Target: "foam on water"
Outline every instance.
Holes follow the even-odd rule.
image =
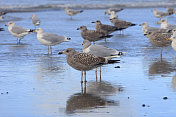
[[[130,0],[124,0],[126,1],[121,0],[115,1],[117,0],[106,1],[108,0],[82,0],[84,1],[78,0],[74,1],[74,2],[69,0],[65,1],[55,0],[50,0],[38,1],[38,2],[31,0],[33,1],[29,1],[19,0],[21,1],[20,4],[18,0],[18,2],[13,2],[13,3],[7,0],[6,2],[2,2],[0,6],[0,8],[2,11],[13,12],[27,12],[36,11],[47,10],[62,9],[67,6],[72,8],[91,9],[101,9],[114,7],[127,8],[143,8],[162,7],[174,7],[176,6],[176,2],[171,0],[168,1],[168,0],[163,1],[159,0],[151,1],[153,0],[147,0],[143,1],[137,0],[134,1]]]

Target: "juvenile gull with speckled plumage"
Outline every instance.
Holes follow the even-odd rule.
[[[75,51],[73,48],[69,48],[65,50],[63,51],[65,52],[59,52],[59,54],[66,54],[67,63],[72,67],[77,70],[82,71],[81,78],[81,83],[83,80],[82,81],[83,77],[83,73],[84,71],[85,80],[86,82],[86,71],[91,70],[97,67],[101,66],[105,64],[111,63],[115,63],[120,60],[109,60],[105,58],[101,57],[98,57],[92,54],[80,52]]]
[[[172,33],[165,33],[167,32],[163,33],[160,31],[149,31],[151,32],[147,32],[147,35],[149,36],[147,36],[151,44],[155,45],[156,46],[161,47],[161,55],[160,53],[162,59],[162,48],[170,45],[171,43],[171,41],[169,40],[165,40],[171,37]]]

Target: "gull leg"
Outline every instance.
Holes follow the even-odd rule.
[[[100,68],[100,82],[101,80],[101,66]]]
[[[50,49],[52,55],[52,46],[50,46]]]
[[[86,94],[86,82],[84,82],[84,94]]]
[[[86,71],[84,71],[84,72],[85,81],[83,82],[87,82],[86,79]]]
[[[97,67],[95,71],[96,77],[96,83],[97,81]]]
[[[17,38],[17,45],[18,43],[18,36]]]
[[[48,47],[48,55],[49,53],[49,45]]]
[[[162,48],[161,46],[161,51],[160,56],[162,59]]]
[[[83,71],[81,71],[81,83],[83,83]]]
[[[22,37],[20,38],[19,39],[19,43],[20,45],[20,41],[24,38]]]
[[[83,94],[83,83],[81,83],[81,94]]]

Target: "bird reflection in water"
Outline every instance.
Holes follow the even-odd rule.
[[[149,66],[149,76],[160,75],[165,74],[165,75],[170,73],[174,71],[175,71],[174,65],[173,67],[172,64],[169,62],[165,60],[158,60],[154,62]]]
[[[171,87],[175,93],[176,91],[176,74],[175,74],[172,79],[172,82]]]
[[[111,105],[116,106],[120,104],[118,102],[113,100],[109,100],[102,96],[99,95],[103,92],[106,94],[111,93],[116,93],[117,89],[111,85],[109,84],[111,83],[103,82],[93,82],[89,84],[91,85],[86,86],[86,81],[83,87],[81,93],[77,93],[73,95],[68,99],[66,107],[66,112],[69,114],[79,112],[85,112],[91,109],[100,108],[104,108],[108,105]],[[98,91],[97,88],[100,88]],[[92,92],[92,90],[93,90],[95,91]],[[87,87],[88,89],[88,90],[86,89]],[[90,89],[91,91],[89,91]]]

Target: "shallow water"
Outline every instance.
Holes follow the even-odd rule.
[[[57,117],[71,116],[75,117],[79,116],[84,117],[94,116],[101,117],[114,117],[118,116],[123,117],[139,117],[143,116],[156,117],[172,117],[176,115],[175,108],[176,100],[175,51],[170,47],[163,48],[163,59],[160,58],[160,48],[151,45],[145,36],[143,36],[140,25],[135,26],[124,30],[124,35],[120,35],[120,32],[115,32],[113,37],[105,42],[102,40],[95,43],[116,49],[127,52],[126,55],[119,58],[122,61],[118,64],[106,65],[102,67],[102,79],[96,82],[95,75],[95,70],[87,71],[87,84],[82,87],[80,81],[81,75],[80,71],[75,70],[66,63],[65,55],[58,55],[57,53],[69,47],[75,48],[77,51],[81,51],[82,46],[81,43],[83,40],[80,35],[80,31],[75,30],[81,25],[86,25],[90,29],[94,29],[94,25],[90,22],[100,19],[104,24],[111,24],[108,19],[108,16],[104,16],[104,9],[91,9],[83,11],[83,13],[73,17],[73,21],[68,17],[63,10],[54,10],[34,13],[42,20],[41,27],[47,32],[53,32],[73,38],[70,42],[65,42],[61,44],[54,46],[52,55],[47,55],[47,47],[39,43],[36,38],[36,34],[32,34],[28,35],[22,40],[20,45],[16,45],[16,39],[8,31],[4,25],[9,20],[15,20],[16,24],[28,28],[33,28],[30,17],[33,13],[32,12],[16,13],[8,13],[0,24],[0,26],[5,28],[5,31],[0,32],[1,37],[0,48],[0,105],[0,117],[52,117],[59,116]],[[136,8],[130,9],[126,8],[126,9],[118,13],[119,18],[125,20],[130,21],[137,24],[141,24],[145,21],[153,26],[160,27],[154,23],[159,20],[152,15],[151,8]],[[171,23],[175,23],[175,15],[167,17]],[[169,98],[164,101],[163,97]],[[163,8],[158,8],[161,10],[166,10]],[[116,66],[120,66],[120,68],[115,68]]]

